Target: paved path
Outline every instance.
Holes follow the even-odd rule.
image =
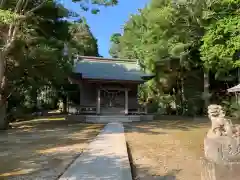
[[[83,153],[67,170],[60,178],[59,180],[132,180],[130,167],[128,157],[125,138],[123,125],[120,123],[108,123],[104,128],[101,133],[97,136],[95,140],[90,143],[89,146]]]

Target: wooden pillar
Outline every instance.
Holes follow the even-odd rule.
[[[82,111],[81,107],[82,103],[81,105],[82,98],[82,94],[83,90],[82,89],[82,85],[80,81],[79,86],[79,104],[77,108],[77,114],[80,114]]]
[[[146,103],[144,109],[146,115],[148,112],[148,105]]]
[[[125,89],[125,115],[129,114],[128,113],[128,89]]]
[[[101,108],[100,110],[101,106],[100,108],[101,98],[100,94],[101,90],[99,88],[97,91],[97,114],[100,114]]]
[[[81,104],[81,85],[79,83],[79,107]]]

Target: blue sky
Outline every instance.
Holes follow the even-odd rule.
[[[110,47],[110,38],[112,34],[118,32],[122,33],[122,28],[124,24],[129,18],[131,14],[134,14],[138,12],[138,9],[142,8],[150,1],[148,0],[119,0],[119,4],[118,5],[114,7],[103,8],[99,9],[101,10],[99,14],[95,15],[94,15],[89,12],[80,13],[80,8],[78,4],[72,3],[69,1],[65,1],[65,6],[70,9],[75,11],[85,16],[93,34],[98,40],[99,54],[103,56],[104,57],[110,57],[108,53],[108,51]]]

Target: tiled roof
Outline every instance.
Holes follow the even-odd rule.
[[[80,73],[82,74],[82,78],[89,79],[95,79],[112,80],[141,81],[145,81],[141,78],[152,76],[147,74],[146,74],[140,70],[136,60],[116,59],[101,58],[95,57],[81,57],[81,60],[77,61],[74,68],[74,72],[76,73]]]

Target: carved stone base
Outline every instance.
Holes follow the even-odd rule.
[[[240,162],[228,163],[222,164],[217,164],[205,158],[201,158],[201,163],[202,169],[201,176],[201,180],[236,180],[240,179]]]
[[[221,137],[209,138],[207,136],[204,140],[204,146],[205,156],[207,159],[212,161],[218,164],[222,164],[232,162],[240,162],[240,146],[239,139],[225,136],[219,136]]]

